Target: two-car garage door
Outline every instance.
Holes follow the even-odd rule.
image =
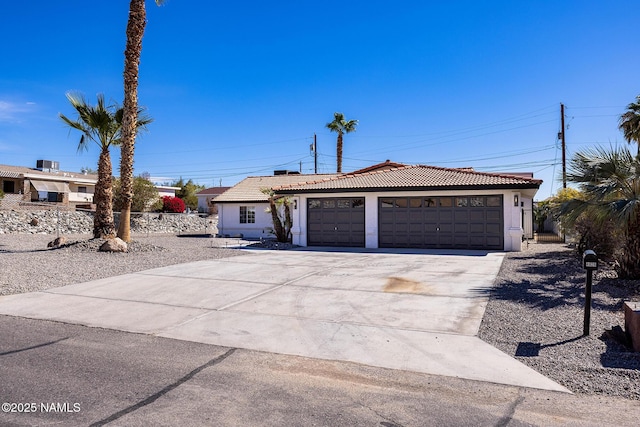
[[[501,195],[489,196],[422,197],[379,198],[378,223],[379,247],[467,249],[487,249],[502,250],[504,246],[503,215],[503,199]]]
[[[500,250],[504,249],[503,206],[503,197],[499,195],[482,196],[390,197],[378,198],[378,247],[415,248],[474,249],[487,249]],[[307,198],[307,242],[309,246],[346,246],[365,247],[365,205],[363,196],[352,198]]]

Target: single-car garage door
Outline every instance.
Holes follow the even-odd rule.
[[[365,247],[365,217],[364,198],[314,198],[307,200],[308,211],[307,216],[308,225],[307,244],[311,246],[330,246]]]
[[[490,196],[419,197],[399,197],[379,198],[379,247],[478,249],[502,250],[504,246],[503,215],[503,195],[492,195]]]

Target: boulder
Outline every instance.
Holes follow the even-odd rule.
[[[106,240],[100,247],[98,251],[107,252],[127,252],[128,248],[127,243],[120,239],[121,238],[115,238]]]
[[[67,240],[64,236],[60,236],[55,239],[47,244],[47,247],[50,248],[56,248],[66,243],[68,241]]]
[[[38,219],[36,218],[32,218],[31,222],[30,220],[30,225],[33,226],[37,226],[39,223]]]

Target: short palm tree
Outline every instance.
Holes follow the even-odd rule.
[[[636,97],[636,102],[630,103],[627,107],[627,112],[621,115],[619,122],[619,127],[628,143],[630,144],[634,142],[638,145],[638,154],[640,157],[640,96]]]
[[[97,106],[92,106],[87,103],[83,96],[73,93],[66,93],[67,98],[77,113],[77,119],[73,120],[62,114],[58,115],[70,128],[78,130],[82,133],[78,146],[78,151],[87,150],[90,142],[95,142],[100,148],[100,154],[98,164],[98,180],[95,187],[94,200],[96,207],[93,232],[94,238],[106,238],[113,237],[115,233],[112,206],[112,166],[109,148],[120,143],[122,110],[114,106],[106,106],[103,94],[97,94]]]
[[[351,120],[347,121],[342,113],[336,112],[334,114],[334,120],[331,122],[326,124],[326,126],[329,130],[338,134],[337,139],[337,172],[341,174],[342,170],[343,144],[343,133],[350,133],[355,131],[358,124],[358,120]]]
[[[82,95],[69,92],[66,96],[76,111],[78,118],[74,121],[63,114],[59,116],[70,128],[78,130],[82,133],[78,146],[78,151],[87,150],[90,141],[95,142],[101,149],[98,164],[98,180],[96,184],[94,195],[94,202],[96,206],[96,213],[94,219],[94,238],[106,238],[113,237],[115,233],[112,205],[113,196],[112,183],[112,165],[109,150],[111,146],[118,146],[121,142],[121,137],[123,114],[123,109],[116,105],[106,105],[103,94],[97,94],[97,106],[90,106]],[[138,109],[137,119],[136,123],[137,127],[145,127],[153,120],[144,115],[142,109]]]
[[[146,22],[145,0],[130,0],[129,15],[126,31],[126,42],[124,68],[124,98],[123,107],[124,113],[122,127],[122,140],[120,170],[121,184],[123,203],[118,231],[118,237],[127,242],[130,242],[130,216],[133,193],[133,177],[134,147],[137,127],[136,122],[138,107],[138,96],[137,92],[140,57],[142,49],[142,43]],[[156,5],[161,5],[164,0],[155,0]]]
[[[570,164],[570,172],[566,175],[569,181],[578,184],[583,194],[583,200],[574,199],[563,204],[560,212],[570,220],[574,220],[583,213],[588,212],[600,222],[610,221],[617,226],[624,236],[621,250],[617,257],[620,278],[640,279],[640,158],[633,155],[627,147],[608,150],[601,148],[576,153]]]

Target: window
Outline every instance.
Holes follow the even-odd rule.
[[[394,199],[390,199],[384,198],[386,199],[381,199],[380,203],[382,208],[393,208],[394,205],[393,200]]]
[[[351,200],[349,199],[339,199],[338,202],[338,208],[341,209],[347,209],[351,207]]]
[[[13,181],[3,181],[3,192],[6,193],[14,193],[15,191],[15,182]]]
[[[470,199],[470,203],[471,207],[483,207],[484,205],[484,198],[482,197],[471,197]]]
[[[318,209],[321,207],[321,203],[320,200],[316,199],[309,199],[308,202],[309,209]]]
[[[420,198],[410,198],[409,201],[409,206],[412,208],[421,208],[422,206],[422,199]]]
[[[487,206],[492,207],[500,207],[501,205],[501,196],[490,196],[488,197],[487,198]]]
[[[443,197],[439,198],[440,207],[451,207],[453,206],[452,201],[453,200],[449,197]]]
[[[240,206],[240,223],[242,224],[251,223],[255,223],[255,206]]]
[[[78,193],[87,193],[87,187],[85,186],[79,186],[78,189]]]

